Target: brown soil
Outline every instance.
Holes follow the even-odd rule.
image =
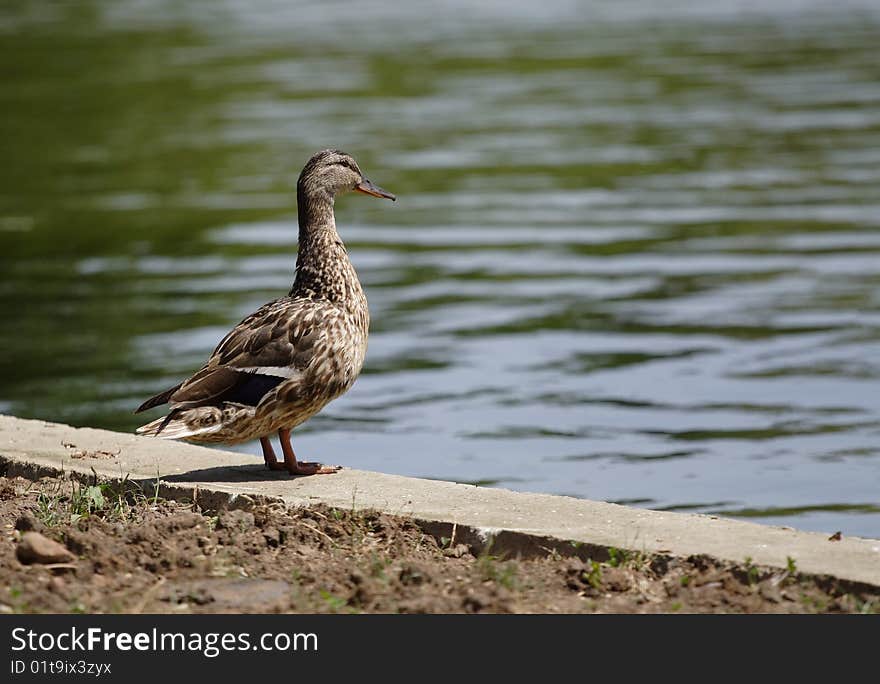
[[[429,535],[412,519],[375,512],[333,509],[323,506],[289,509],[276,505],[211,513],[188,504],[157,500],[131,490],[123,497],[106,486],[98,488],[60,478],[44,478],[36,482],[18,478],[0,478],[0,612],[378,612],[621,613],[688,612],[752,613],[757,612],[877,612],[880,608],[880,588],[844,586],[830,580],[800,576],[793,567],[791,572],[719,563],[705,557],[682,559],[615,553],[603,563],[551,553],[537,559],[502,558]],[[22,565],[15,551],[25,531],[36,531],[61,543],[76,556],[72,563]]]

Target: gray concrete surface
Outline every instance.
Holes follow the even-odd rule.
[[[213,507],[269,499],[296,505],[323,503],[336,507],[376,508],[389,513],[411,516],[427,525],[432,532],[470,543],[493,540],[493,550],[522,551],[553,548],[600,554],[608,547],[674,556],[702,554],[738,563],[749,556],[755,564],[785,568],[788,557],[795,559],[799,571],[880,586],[880,540],[845,537],[840,541],[830,541],[825,535],[702,515],[652,511],[567,497],[526,493],[347,469],[332,475],[293,478],[284,473],[266,471],[257,457],[180,443],[0,415],[0,467],[8,473],[30,475],[61,470],[113,479],[125,478],[152,484],[160,477],[162,496],[197,499],[203,505]]]

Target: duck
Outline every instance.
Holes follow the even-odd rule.
[[[218,344],[204,365],[190,377],[144,401],[134,413],[168,404],[167,414],[135,429],[138,435],[203,443],[235,444],[259,439],[266,468],[299,476],[336,473],[342,467],[298,460],[291,444],[291,431],[350,389],[361,372],[366,355],[370,318],[366,295],[336,227],[334,205],[336,197],[351,191],[395,201],[397,197],[365,178],[353,156],[336,149],[325,149],[310,157],[297,180],[298,248],[294,281],[288,294],[265,304],[236,325]],[[279,463],[269,438],[277,434],[284,461]]]

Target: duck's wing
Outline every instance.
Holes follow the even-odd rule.
[[[205,365],[188,379],[144,402],[135,412],[139,412],[169,402],[176,408],[189,408],[230,402],[254,406],[269,392],[283,382],[300,377],[315,353],[317,344],[322,337],[314,324],[320,319],[320,306],[314,302],[286,297],[265,305],[234,327],[218,345]]]

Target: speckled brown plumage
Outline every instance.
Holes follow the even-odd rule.
[[[335,468],[297,462],[289,443],[289,431],[321,410],[328,403],[348,390],[361,372],[367,347],[369,313],[365,294],[336,229],[333,207],[335,195],[352,190],[379,197],[396,198],[364,178],[353,158],[338,150],[325,150],[314,155],[304,167],[297,184],[299,243],[295,281],[288,295],[268,303],[239,323],[218,345],[205,365],[188,379],[144,402],[138,412],[169,402],[170,413],[137,429],[138,434],[202,442],[238,443],[260,437],[266,464],[272,469],[284,468],[295,474],[334,472]],[[278,466],[267,436],[278,432],[285,458],[285,466]]]

